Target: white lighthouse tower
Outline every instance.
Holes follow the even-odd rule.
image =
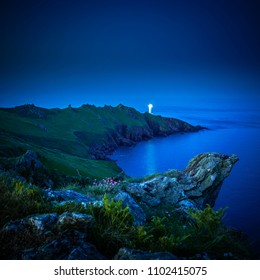
[[[152,114],[152,110],[153,106],[154,105],[150,104],[148,106],[148,111],[151,115]]]

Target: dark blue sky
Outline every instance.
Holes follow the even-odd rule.
[[[0,107],[12,106],[28,103],[46,107],[65,107],[69,104],[76,106],[86,103],[101,105],[108,104],[115,105],[119,103],[140,108],[150,102],[160,105],[177,105],[203,107],[255,107],[259,106],[260,74],[260,10],[258,1],[229,1],[187,0],[179,1],[171,0],[127,1],[89,0],[67,1],[63,0],[47,1],[19,1],[5,0],[1,2],[0,14],[1,38],[0,51],[1,73],[0,88],[1,94]]]

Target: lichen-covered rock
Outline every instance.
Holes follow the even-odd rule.
[[[234,165],[238,160],[238,156],[234,155],[229,156],[217,153],[204,153],[206,154],[201,154],[193,158],[189,163],[187,167],[184,171],[187,179],[188,180],[196,184],[196,187],[188,190],[185,193],[186,196],[191,198],[199,205],[203,207],[207,204],[214,206],[216,200],[222,184],[225,178],[228,177]]]
[[[93,216],[85,214],[73,212],[65,212],[58,217],[56,224],[56,226],[60,229],[64,228],[69,227],[69,228],[76,227],[79,229],[84,229],[86,230],[90,228],[92,224],[94,219]]]
[[[39,214],[33,215],[14,221],[7,223],[3,228],[4,231],[12,232],[16,233],[18,232],[22,233],[23,231],[30,230],[37,234],[43,234],[54,229],[62,230],[67,228],[69,229],[73,228],[82,229],[87,232],[91,228],[93,221],[93,216],[74,212],[66,212],[60,215],[55,213],[43,214]]]
[[[192,201],[188,199],[183,199],[185,200],[181,200],[177,205],[176,203],[176,210],[180,212],[184,212],[187,213],[188,211],[188,209],[197,209],[198,207],[198,205]]]
[[[85,208],[87,209],[90,205],[92,205],[96,207],[102,207],[103,205],[103,201],[94,197],[91,197],[73,190],[68,190],[62,191],[54,190],[50,188],[47,189],[43,191],[46,197],[49,201],[54,202],[57,206],[61,206],[63,207],[72,203],[75,203],[80,204]]]
[[[87,203],[91,200],[90,199],[87,195],[84,195],[80,193],[73,190],[59,191],[53,190],[49,188],[50,189],[44,190],[45,194],[49,200],[54,201],[59,201],[57,202],[64,201],[74,201],[79,203],[84,202],[82,203]]]
[[[48,214],[34,215],[32,216],[27,218],[28,222],[28,225],[32,227],[34,231],[35,230],[41,232],[43,232],[51,229],[56,222],[57,222],[58,216],[56,213],[52,213]]]
[[[177,260],[178,258],[174,255],[168,252],[159,252],[151,253],[144,251],[140,250],[136,250],[125,248],[121,248],[115,256],[114,255],[114,260]]]
[[[131,214],[134,216],[134,224],[137,225],[141,225],[145,223],[146,219],[146,215],[142,208],[141,208],[129,194],[123,191],[120,191],[115,197],[114,199],[117,201],[122,199],[122,203],[123,207],[124,207],[128,206]]]
[[[142,183],[133,183],[126,186],[126,191],[138,199],[141,203],[146,205],[149,207],[156,207],[160,205],[167,205],[176,207],[180,206],[185,208],[184,202],[180,201],[192,201],[193,206],[197,206],[199,208],[204,208],[206,204],[214,205],[221,186],[224,180],[230,173],[234,164],[238,161],[238,157],[234,155],[229,156],[218,153],[204,153],[206,154],[201,154],[193,158],[189,163],[186,169],[182,171],[167,172],[164,174]]]
[[[39,214],[33,215],[14,221],[12,221],[6,224],[3,228],[3,230],[11,233],[12,232],[21,232],[25,230],[29,229],[35,232],[36,233],[40,234],[51,229],[54,226],[58,219],[58,215],[54,213],[50,213],[48,214]]]

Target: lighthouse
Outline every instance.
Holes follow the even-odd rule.
[[[148,111],[151,115],[152,114],[152,110],[153,106],[154,105],[150,104],[148,106]]]

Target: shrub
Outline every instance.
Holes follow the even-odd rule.
[[[223,241],[226,234],[224,230],[225,227],[222,223],[222,218],[225,212],[225,209],[220,209],[216,211],[214,210],[207,204],[205,210],[197,210],[189,209],[188,213],[191,219],[192,223],[190,230],[193,242],[192,246],[190,248],[191,253],[200,250],[201,252],[204,251],[210,252],[211,251],[218,251],[218,247]]]
[[[152,242],[153,242],[153,235],[148,231],[146,227],[142,226],[138,226],[135,230],[135,234],[132,242],[132,246],[137,249],[140,249],[147,250]]]
[[[209,204],[207,204],[205,209],[201,211],[199,210],[194,210],[190,208],[188,212],[190,216],[193,220],[195,225],[200,232],[204,232],[210,235],[214,235],[216,230],[221,224],[222,218],[226,210],[227,209],[220,209],[216,211],[215,211],[211,208]]]
[[[7,222],[15,219],[22,218],[30,214],[43,213],[49,212],[51,208],[50,204],[44,197],[43,193],[41,189],[33,185],[14,179],[10,178],[9,176],[1,175],[0,178],[0,190],[1,194],[0,199],[1,208],[0,217],[0,226],[2,226]]]
[[[137,227],[133,241],[133,246],[137,249],[141,249],[151,251],[168,251],[174,253],[178,247],[179,247],[184,243],[182,242],[191,236],[185,232],[187,231],[182,227],[181,229],[173,218],[153,216],[150,221],[147,225]]]
[[[158,247],[159,251],[163,251],[176,252],[181,248],[185,240],[191,236],[189,235],[185,235],[181,236],[173,234],[168,235],[162,236],[159,240]]]
[[[130,245],[131,236],[134,230],[133,224],[134,218],[130,212],[128,207],[123,208],[122,201],[114,201],[113,199],[109,199],[105,193],[103,200],[103,207],[90,206],[90,213],[94,216],[95,220],[95,225],[94,225],[91,238],[102,253],[109,256],[113,256],[117,252],[119,248]]]

